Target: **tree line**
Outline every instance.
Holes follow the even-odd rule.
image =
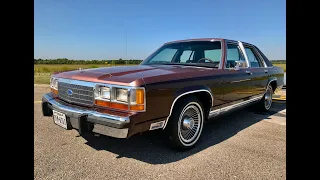
[[[34,59],[34,64],[112,64],[116,65],[121,64],[139,64],[143,61],[141,60],[134,60],[132,59],[128,60],[124,60],[120,58],[121,59],[115,60],[70,60],[66,58],[50,59],[44,59],[38,58],[40,59]]]
[[[271,60],[270,59],[271,63],[280,64],[286,64],[286,60]]]

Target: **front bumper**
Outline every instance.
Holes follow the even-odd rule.
[[[98,112],[94,110],[90,110],[85,108],[69,106],[60,101],[59,101],[52,97],[52,93],[48,93],[43,96],[42,101],[42,111],[44,116],[52,116],[52,110],[56,110],[65,114],[67,118],[67,129],[78,129],[80,134],[83,134],[89,132],[93,132],[104,135],[119,138],[127,138],[129,129],[127,128],[130,123],[130,116],[120,116],[102,113]]]

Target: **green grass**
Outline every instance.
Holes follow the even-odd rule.
[[[81,64],[55,64],[51,65],[43,64],[35,64],[34,67],[34,84],[50,84],[50,77],[53,72],[58,72],[72,70],[76,70],[80,68],[87,69],[87,68],[91,68],[108,67],[113,65],[104,64],[98,65],[100,64],[89,64],[85,65]],[[118,66],[122,66],[120,65],[115,65]]]
[[[85,68],[90,68],[107,67],[112,66],[114,65],[102,64],[66,64],[55,64],[51,65],[43,64],[35,64],[34,67],[34,72],[37,73],[51,73],[59,71],[75,70],[80,68],[87,69]],[[123,64],[122,66],[124,66]]]
[[[50,84],[50,79],[51,73],[35,73],[34,76],[34,84]]]
[[[284,72],[286,72],[286,64],[285,63],[283,64],[277,64],[273,63],[273,65],[279,67],[283,68]]]

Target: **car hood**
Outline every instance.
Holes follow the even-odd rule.
[[[217,73],[218,69],[211,68],[190,66],[176,65],[138,65],[134,66],[118,66],[98,68],[72,71],[67,72],[63,72],[55,75],[56,77],[61,78],[80,80],[93,82],[97,82],[114,84],[132,86],[139,86],[154,83],[182,79],[200,76],[204,76],[210,73],[211,75]]]

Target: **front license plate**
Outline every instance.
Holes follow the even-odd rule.
[[[53,118],[55,123],[60,126],[66,129],[67,129],[67,124],[66,115],[60,112],[53,110]]]

